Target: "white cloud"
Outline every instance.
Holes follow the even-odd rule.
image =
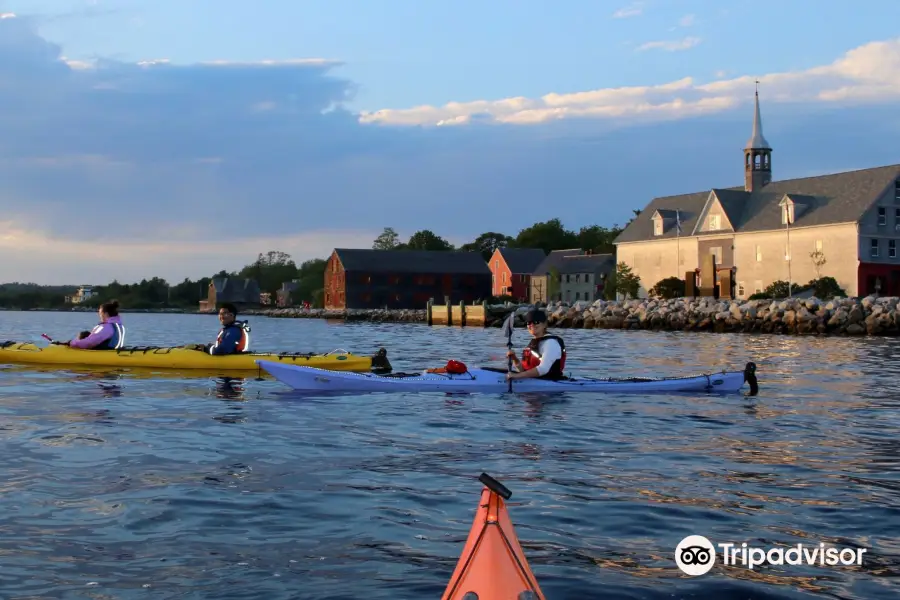
[[[678,24],[682,27],[690,27],[695,24],[695,15],[689,14],[684,16],[679,20]]]
[[[613,13],[612,17],[618,19],[639,16],[643,13],[643,2],[635,2],[620,9]]]
[[[701,38],[691,36],[680,40],[660,41],[654,41],[645,43],[638,47],[635,51],[644,51],[654,49],[659,49],[670,52],[686,50],[701,44]]]
[[[506,124],[532,124],[570,118],[614,119],[620,122],[673,119],[723,111],[752,100],[755,76],[746,75],[702,84],[689,77],[663,84],[602,89],[566,94],[549,93],[538,98],[515,97],[497,100],[481,100],[469,102],[451,102],[441,106],[421,106],[405,109],[386,109],[360,113],[360,122],[394,125],[428,125],[447,124],[464,125],[477,116],[479,121]],[[761,84],[760,91],[766,102],[838,102],[900,99],[900,38],[892,40],[872,42],[850,50],[833,63],[806,70],[767,74],[758,77]]]
[[[10,12],[6,12],[4,13],[0,13],[0,20],[7,19],[15,18],[16,17],[15,13]]]

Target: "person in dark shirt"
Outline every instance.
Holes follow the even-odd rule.
[[[250,352],[250,328],[247,321],[237,321],[238,310],[232,303],[223,303],[220,308],[218,315],[222,327],[214,343],[202,348],[212,355],[224,355]]]

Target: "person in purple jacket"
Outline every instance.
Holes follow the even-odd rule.
[[[119,349],[124,345],[125,337],[125,329],[118,312],[119,305],[117,300],[100,305],[98,312],[100,323],[92,329],[86,337],[82,335],[64,344],[74,348],[103,350],[108,349]]]

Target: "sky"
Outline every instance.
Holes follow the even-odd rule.
[[[742,184],[742,148],[750,137],[756,79],[775,180],[900,163],[900,42],[893,19],[896,4],[877,0],[855,5],[795,0],[778,7],[725,0],[572,1],[556,4],[531,0],[478,2],[266,0],[255,4],[223,0],[0,0],[0,281],[93,285],[161,276],[173,282],[239,269],[270,249],[288,252],[297,261],[327,257],[333,247],[368,247],[384,227],[393,227],[404,237],[426,228],[459,245],[488,230],[513,234],[538,221],[560,218],[566,227],[623,224],[653,197]]]

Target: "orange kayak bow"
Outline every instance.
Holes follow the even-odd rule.
[[[511,497],[511,492],[504,486],[483,472],[479,480],[485,485],[476,514],[465,545],[442,600],[546,600],[530,568],[519,542],[504,501]]]

